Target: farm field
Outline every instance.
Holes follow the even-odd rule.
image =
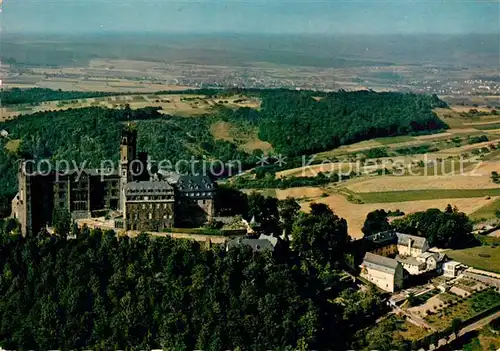
[[[401,136],[389,137],[383,138],[379,138],[375,139],[375,141],[383,145],[387,145],[400,143],[407,142],[415,140],[415,138],[411,136],[406,136],[405,135]]]
[[[500,199],[496,199],[496,200],[485,206],[470,214],[469,217],[474,220],[485,220],[497,217],[496,213],[500,208]]]
[[[277,178],[282,178],[295,176],[298,177],[312,177],[316,176],[320,173],[335,173],[339,172],[343,174],[347,174],[352,171],[356,171],[358,166],[356,163],[348,162],[341,162],[335,163],[326,163],[307,166],[277,172],[276,175]]]
[[[496,188],[494,189],[455,189],[417,190],[395,191],[380,192],[360,193],[353,193],[354,197],[359,199],[365,203],[376,203],[383,204],[383,203],[416,201],[429,200],[438,200],[442,198],[453,199],[484,198],[489,199],[487,198],[500,196],[500,188]]]
[[[165,114],[173,114],[186,117],[207,114],[215,105],[222,105],[230,108],[245,107],[258,108],[260,105],[260,101],[239,95],[224,98],[224,100],[209,98],[203,95],[179,94],[149,94],[139,95],[136,94],[132,95],[122,95],[74,100],[56,101],[47,101],[35,106],[29,106],[23,105],[0,108],[0,120],[4,120],[14,118],[22,114],[30,114],[38,112],[72,109],[90,107],[117,108],[122,108],[127,104],[133,109],[138,109],[151,106],[161,108],[161,112]]]
[[[309,199],[305,201],[300,201],[301,206],[304,211],[309,210],[309,204],[313,202],[326,204],[331,207],[336,214],[346,219],[348,224],[349,231],[349,235],[354,238],[361,238],[363,235],[361,229],[368,213],[378,209],[384,209],[387,211],[394,211],[398,209],[407,214],[412,212],[423,211],[429,208],[438,208],[443,210],[448,204],[455,206],[461,211],[467,213],[471,213],[488,204],[495,200],[487,200],[483,197],[463,198],[438,198],[423,200],[417,200],[397,201],[401,199],[388,198],[384,203],[379,202],[358,204],[348,201],[344,195],[340,194],[331,193],[328,196]],[[299,187],[294,190],[300,193]],[[318,192],[316,193],[322,195],[324,191]]]
[[[375,176],[345,185],[348,189],[359,194],[377,192],[392,192],[401,191],[424,190],[456,190],[463,189],[469,191],[472,189],[480,190],[491,189],[496,189],[500,190],[500,185],[494,184],[491,180],[489,174],[481,174],[475,175],[463,174],[445,176],[393,176],[389,175],[383,176]]]
[[[500,116],[488,114],[491,110],[486,108],[478,109],[486,115],[472,118],[463,116],[471,110],[460,105],[451,109],[437,109],[436,113],[448,122],[451,128],[444,132],[430,135],[414,136],[400,136],[374,139],[340,147],[336,149],[316,154],[316,160],[320,160],[324,163],[280,171],[275,174],[277,178],[296,176],[311,177],[321,172],[325,173],[334,172],[346,174],[352,171],[358,172],[362,175],[346,181],[325,193],[321,191],[320,197],[302,202],[303,207],[307,208],[310,201],[326,202],[341,216],[348,220],[351,236],[362,236],[360,231],[367,213],[376,209],[394,210],[399,209],[406,213],[424,210],[428,208],[443,208],[449,203],[471,215],[472,219],[485,221],[496,218],[495,210],[500,209],[500,186],[491,181],[491,172],[496,171],[500,173],[500,150],[491,149],[488,153],[478,154],[476,150],[500,143],[500,137],[497,130],[478,130],[476,126],[500,124]],[[386,148],[389,153],[398,149],[422,145],[437,147],[438,151],[421,154],[377,158],[372,164],[361,162],[360,156],[364,151],[375,148]],[[485,142],[469,144],[468,137],[487,135],[489,141]],[[456,147],[452,141],[456,137],[460,138],[462,145]],[[388,172],[381,175],[373,174],[386,168]],[[401,165],[405,168],[404,172],[399,169]]]

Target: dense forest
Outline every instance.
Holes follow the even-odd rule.
[[[348,349],[351,345],[359,349],[385,349],[409,346],[399,339],[393,341],[393,329],[375,336],[361,332],[385,311],[379,292],[373,289],[359,291],[340,269],[348,240],[346,222],[324,205],[312,205],[311,213],[298,213],[293,200],[286,200],[279,205],[280,221],[290,227],[293,245],[285,245],[286,254],[277,255],[270,252],[253,252],[247,247],[235,247],[228,251],[221,247],[207,248],[193,241],[150,237],[144,234],[133,239],[115,236],[115,232],[72,228],[75,239],[66,239],[63,231],[54,237],[42,232],[26,239],[16,235],[9,220],[4,224],[0,236],[0,291],[3,297],[0,302],[0,345],[7,349],[142,349],[159,348],[175,350],[266,350]],[[253,212],[266,212],[270,202],[257,195],[247,203]]]
[[[370,91],[360,91],[356,92],[346,92],[330,93],[315,98],[310,92],[302,93],[292,92],[262,93],[261,120],[259,121],[260,137],[264,140],[269,141],[277,151],[290,155],[297,155],[308,154],[334,148],[338,146],[372,138],[435,131],[447,128],[446,124],[439,119],[431,110],[436,107],[446,107],[445,103],[434,96],[397,93],[378,93]]]

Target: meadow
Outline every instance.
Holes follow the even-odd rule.
[[[450,250],[446,251],[446,255],[451,259],[455,260],[477,269],[491,271],[491,272],[500,273],[500,238],[491,237],[487,237],[481,246],[474,247],[460,250]]]

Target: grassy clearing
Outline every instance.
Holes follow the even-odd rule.
[[[16,152],[19,148],[21,143],[21,139],[14,139],[10,140],[6,143],[5,148],[7,150],[10,152]]]
[[[493,272],[500,273],[500,246],[494,246],[492,245],[488,246],[485,245],[481,246],[459,250],[452,250],[446,251],[446,255],[450,258],[454,260],[458,261],[466,265],[479,269]],[[497,238],[491,238],[494,239],[499,239]]]
[[[419,340],[431,333],[429,331],[421,327],[419,327],[407,321],[406,321],[402,324],[401,329],[403,330],[396,332],[406,340]]]
[[[406,142],[413,141],[416,139],[413,137],[404,135],[402,136],[387,137],[381,138],[379,138],[373,139],[377,142],[383,145],[396,144]]]
[[[489,204],[470,214],[469,217],[473,220],[484,220],[496,218],[496,211],[500,209],[500,199],[496,199],[495,201]]]
[[[359,198],[363,203],[385,203],[402,202],[427,200],[442,199],[465,198],[477,198],[491,196],[500,196],[500,188],[496,188],[492,189],[451,189],[433,190],[435,189],[421,190],[393,191],[361,193],[355,193],[355,197]]]
[[[219,121],[212,124],[210,128],[210,132],[216,140],[223,140],[236,143],[239,147],[241,149],[249,153],[259,149],[265,152],[269,152],[272,151],[272,146],[270,143],[263,141],[258,138],[258,128],[247,126],[237,126],[225,121]]]
[[[231,124],[228,122],[220,121],[211,125],[210,130],[211,133],[216,140],[224,140],[232,142],[234,140],[233,139],[231,135]]]

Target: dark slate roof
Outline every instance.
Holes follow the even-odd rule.
[[[177,188],[182,191],[201,190],[212,190],[217,185],[207,176],[203,176],[183,175],[179,177],[179,178],[176,184]]]
[[[382,232],[374,234],[373,235],[364,237],[364,239],[376,244],[380,245],[381,244],[389,244],[394,242],[395,244],[397,241],[397,236],[395,232],[393,231],[384,231],[386,232]]]
[[[267,239],[248,239],[238,238],[228,242],[227,245],[228,249],[242,245],[246,245],[251,247],[253,251],[261,251],[268,250],[273,251],[274,247],[272,243]]]
[[[139,182],[130,182],[125,185],[125,189],[127,192],[137,190],[143,191],[146,190],[152,190],[153,193],[157,193],[162,190],[173,191],[173,187],[167,182],[161,181],[143,181]]]
[[[411,241],[412,239],[412,247],[419,248],[423,248],[425,243],[426,243],[426,238],[422,237],[416,236],[400,233],[396,233],[396,234],[398,238],[398,245],[402,245],[407,246],[410,239]]]
[[[362,265],[367,267],[388,273],[392,273],[395,271],[399,264],[396,260],[371,253],[367,252],[364,258]]]

